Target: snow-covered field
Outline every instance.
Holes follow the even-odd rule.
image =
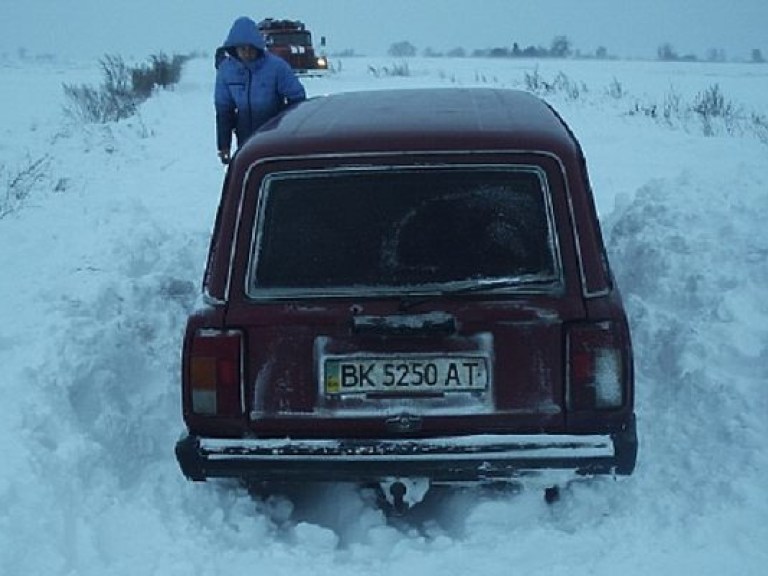
[[[223,174],[214,152],[211,61],[190,61],[180,85],[147,101],[137,117],[111,126],[78,126],[63,117],[61,83],[99,82],[97,64],[0,63],[0,350],[0,575],[52,575],[329,574],[626,575],[764,575],[768,569],[768,142],[762,122],[768,114],[768,66],[736,64],[415,59],[408,62],[409,76],[390,76],[398,61],[345,59],[336,75],[304,81],[310,96],[348,90],[459,84],[525,88],[525,75],[561,86],[546,96],[570,123],[585,148],[612,263],[627,302],[635,342],[641,451],[637,472],[629,479],[592,481],[572,486],[561,501],[549,507],[537,492],[491,493],[467,489],[433,499],[411,520],[389,521],[353,486],[335,485],[290,499],[256,502],[234,483],[190,484],[182,478],[172,453],[181,429],[178,374],[180,339],[186,314],[195,301]],[[689,102],[715,84],[742,112],[732,123],[716,118],[707,126],[693,113],[652,118],[649,111]]]

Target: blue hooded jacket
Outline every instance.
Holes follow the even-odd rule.
[[[246,17],[241,17],[234,22],[222,48],[229,54],[218,64],[215,87],[215,101],[218,150],[230,150],[233,130],[236,135],[239,148],[257,128],[288,106],[306,100],[305,90],[288,64],[282,59],[266,51],[265,41],[254,21]],[[260,51],[261,55],[253,61],[245,62],[236,57],[236,46],[251,45]]]

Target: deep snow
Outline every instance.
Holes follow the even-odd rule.
[[[0,575],[195,574],[467,574],[765,574],[768,566],[768,241],[768,147],[745,120],[729,133],[719,120],[708,137],[696,116],[659,121],[637,112],[677,95],[686,102],[715,83],[748,113],[768,114],[768,67],[755,65],[553,61],[411,60],[407,77],[387,76],[392,60],[349,59],[329,78],[304,80],[310,96],[342,90],[458,84],[523,88],[526,73],[553,80],[560,70],[580,88],[576,99],[561,91],[546,96],[570,123],[585,148],[612,263],[627,303],[635,342],[641,451],[636,475],[620,481],[594,480],[571,486],[559,503],[548,507],[537,492],[510,493],[463,490],[433,495],[411,520],[386,520],[365,493],[345,484],[287,498],[256,502],[234,483],[188,484],[178,471],[172,448],[182,429],[178,386],[179,347],[184,318],[195,303],[223,173],[214,153],[211,62],[191,61],[178,88],[149,99],[137,117],[112,126],[78,126],[61,116],[61,83],[98,82],[97,65],[1,63],[0,203],[12,209],[0,222],[0,442]],[[5,196],[7,182],[40,158],[40,175],[20,199]],[[618,81],[627,94],[608,94]]]

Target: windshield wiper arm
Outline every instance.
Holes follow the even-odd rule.
[[[443,296],[450,296],[474,293],[512,287],[549,286],[555,285],[558,280],[551,278],[539,278],[532,276],[517,276],[500,278],[456,281],[442,287],[436,287],[434,293],[427,293],[415,295],[401,295],[399,310],[404,312],[412,308]]]
[[[453,283],[453,285],[441,288],[440,293],[444,295],[452,295],[479,292],[515,286],[545,283],[550,284],[551,280],[541,281],[543,280],[535,280],[521,276],[511,277],[489,279],[470,280]]]

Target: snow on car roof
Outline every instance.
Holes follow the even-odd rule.
[[[308,100],[265,124],[244,146],[243,155],[250,162],[264,157],[294,155],[408,150],[412,151],[453,150],[531,150],[552,152],[559,155],[573,153],[575,146],[574,138],[559,116],[542,100],[526,92],[515,90],[479,88],[434,88],[430,89],[402,89],[340,93]]]

